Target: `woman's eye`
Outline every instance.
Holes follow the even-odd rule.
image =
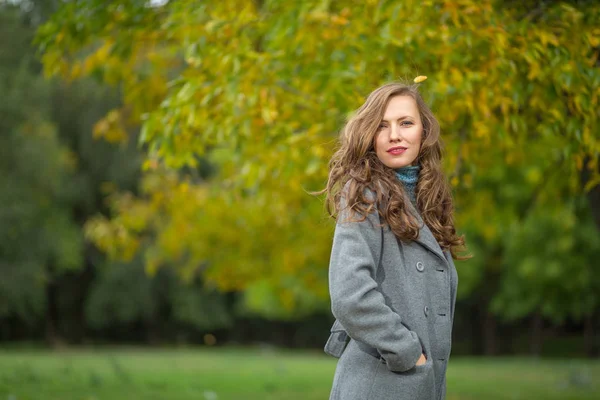
[[[400,124],[404,126],[408,126],[412,125],[412,122],[408,121],[404,121]]]
[[[382,125],[379,125],[378,129],[380,130],[386,128],[386,125],[380,124]]]

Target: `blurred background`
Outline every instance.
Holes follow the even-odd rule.
[[[324,188],[339,129],[372,89],[388,81],[426,75],[419,88],[441,123],[445,151],[443,162],[454,192],[457,231],[465,236],[472,259],[457,263],[459,288],[448,382],[448,399],[600,399],[600,137],[598,129],[600,85],[600,1],[487,0],[358,1],[200,0],[0,0],[0,399],[327,399],[336,361],[321,352],[332,322],[328,299],[327,272],[334,223],[325,212],[323,198],[309,193]]]

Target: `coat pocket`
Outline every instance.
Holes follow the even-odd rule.
[[[416,365],[407,371],[399,372],[391,371],[382,364],[379,364],[373,381],[371,392],[368,399],[386,399],[409,400],[427,400],[440,399],[436,394],[435,378],[433,368],[433,360],[428,359],[423,365]]]
[[[349,341],[349,337],[347,333],[344,329],[340,322],[336,319],[330,331],[330,335],[324,347],[324,351],[325,353],[337,358],[341,357]]]

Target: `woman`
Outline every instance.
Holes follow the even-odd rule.
[[[329,213],[337,218],[329,269],[329,287],[333,314],[336,318],[324,351],[339,358],[330,395],[331,400],[408,400],[445,399],[445,374],[451,347],[451,336],[458,279],[453,260],[467,258],[457,256],[456,250],[464,246],[464,238],[457,236],[453,221],[453,204],[449,186],[441,168],[441,144],[439,124],[419,94],[416,86],[391,83],[375,89],[345,126],[340,137],[340,147],[331,160],[329,178],[326,189]]]

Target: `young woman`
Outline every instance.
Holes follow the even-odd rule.
[[[327,353],[339,358],[330,395],[330,400],[444,400],[446,385],[445,374],[451,347],[451,336],[458,278],[453,259],[465,259],[455,252],[464,246],[464,238],[456,235],[453,219],[453,205],[450,188],[441,169],[442,149],[439,124],[414,85],[391,83],[375,89],[345,126],[340,136],[340,147],[331,160],[329,178],[326,189],[329,213],[337,218],[329,269],[329,288],[333,315],[336,319],[325,347]]]

